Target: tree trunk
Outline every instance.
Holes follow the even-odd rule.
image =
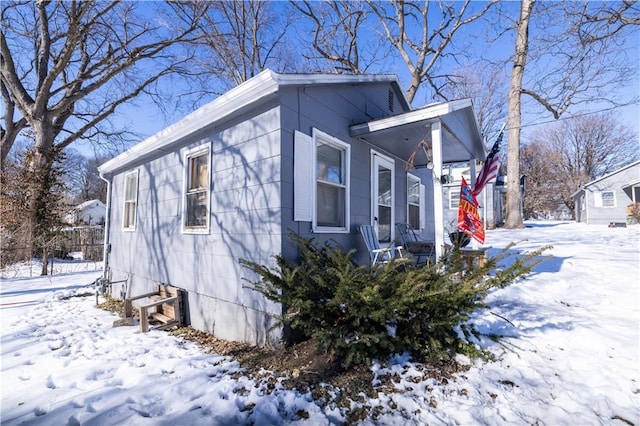
[[[41,276],[45,276],[48,275],[49,254],[49,248],[47,247],[43,247],[42,250],[43,250],[42,255],[42,261]]]
[[[509,106],[508,121],[507,179],[506,215],[505,222],[505,228],[522,228],[523,224],[521,208],[522,204],[522,195],[520,191],[520,169],[519,164],[520,158],[521,105],[522,84],[528,50],[528,30],[530,16],[535,0],[522,0],[520,18],[517,27],[517,31],[515,53],[510,85],[508,102]]]
[[[50,122],[46,118],[36,122],[33,128],[35,139],[35,146],[32,155],[28,159],[28,167],[30,174],[30,193],[26,218],[27,226],[27,241],[31,254],[42,252],[44,264],[47,257],[43,250],[45,250],[47,229],[43,229],[49,225],[44,217],[46,209],[54,207],[47,205],[47,195],[50,190],[50,175],[51,165],[55,159],[53,152],[53,144],[55,136]],[[46,275],[46,265],[43,265],[42,275]]]

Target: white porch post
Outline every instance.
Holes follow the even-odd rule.
[[[435,237],[436,260],[442,256],[445,241],[444,237],[444,222],[443,199],[443,192],[441,180],[442,172],[442,131],[440,122],[436,122],[431,125],[432,159],[433,163],[434,195],[433,199],[434,213]]]

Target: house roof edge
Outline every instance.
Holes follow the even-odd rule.
[[[278,90],[278,82],[274,72],[266,70],[256,76],[228,91],[214,100],[195,110],[176,122],[151,136],[119,155],[99,166],[98,170],[102,173],[109,173],[126,166],[132,162],[156,150],[164,147],[185,137],[203,127],[225,118],[238,109],[256,102]]]
[[[619,173],[629,168],[633,167],[637,165],[640,165],[640,160],[633,162],[619,168],[609,173],[591,181],[583,185],[583,189],[598,182],[618,173]]]
[[[278,91],[281,86],[290,86],[312,84],[336,84],[345,83],[349,84],[372,83],[391,83],[405,109],[410,109],[410,105],[401,89],[397,76],[385,74],[366,74],[354,75],[332,74],[281,74],[267,69],[192,112],[176,122],[142,141],[98,167],[99,172],[103,175],[108,174],[123,168],[136,161],[183,138],[204,127],[226,118],[241,108],[254,104]]]
[[[585,191],[587,187],[588,187],[598,182],[627,169],[635,166],[640,165],[640,160],[633,162],[621,167],[618,169],[591,181],[583,185],[570,196],[574,198],[581,192]]]

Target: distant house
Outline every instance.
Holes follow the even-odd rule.
[[[106,214],[106,206],[102,201],[95,199],[97,200],[90,200],[82,203],[72,209],[66,217],[66,222],[72,225],[78,226],[79,225],[104,225]]]
[[[454,164],[452,165],[445,165],[444,172],[443,187],[444,213],[445,227],[453,232],[457,229],[458,210],[460,198],[460,189],[463,176],[468,184],[476,177],[472,178],[470,165],[466,164]],[[501,194],[496,192],[495,182],[489,182],[485,188],[477,199],[479,206],[478,211],[481,218],[486,229],[492,229],[501,223],[501,218],[499,215],[501,206],[496,198]]]
[[[439,254],[445,243],[443,186],[441,181],[444,163],[471,162],[474,177],[476,160],[484,160],[485,152],[470,99],[434,104],[412,110],[394,75],[325,75],[279,74],[266,70],[99,167],[100,175],[109,182],[107,209],[105,277],[113,282],[114,295],[135,295],[153,290],[160,282],[184,289],[187,324],[228,340],[238,340],[256,344],[277,343],[282,336],[282,330],[272,329],[274,315],[282,314],[282,308],[247,287],[244,280],[257,278],[239,264],[240,258],[272,266],[276,253],[294,261],[298,254],[289,237],[291,231],[320,242],[332,241],[347,249],[356,248],[359,262],[369,263],[369,257],[357,226],[373,224],[383,246],[395,241],[395,222],[411,222],[425,239],[435,242]]]
[[[636,161],[613,172],[586,184],[573,195],[575,203],[575,215],[576,221],[591,224],[632,223],[636,220],[632,215],[633,206],[640,206],[640,161]]]

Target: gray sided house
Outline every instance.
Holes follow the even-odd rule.
[[[634,206],[640,205],[640,161],[636,161],[600,178],[587,183],[573,195],[575,206],[575,215],[576,221],[591,224],[632,223],[636,222],[631,213]]]
[[[298,255],[289,238],[290,231],[321,242],[334,241],[347,249],[356,248],[361,263],[370,261],[358,229],[358,225],[373,224],[383,246],[395,240],[395,222],[411,222],[426,240],[435,241],[439,255],[445,242],[442,176],[444,163],[473,162],[471,176],[476,176],[475,161],[486,157],[470,99],[436,104],[413,110],[404,96],[395,76],[275,74],[268,69],[99,167],[101,175],[109,184],[105,273],[115,295],[128,296],[153,291],[158,284],[169,284],[184,289],[186,321],[194,327],[223,338],[261,345],[279,343],[283,330],[269,329],[283,309],[247,287],[246,279],[256,278],[238,263],[241,258],[272,266],[276,253],[294,261]]]

